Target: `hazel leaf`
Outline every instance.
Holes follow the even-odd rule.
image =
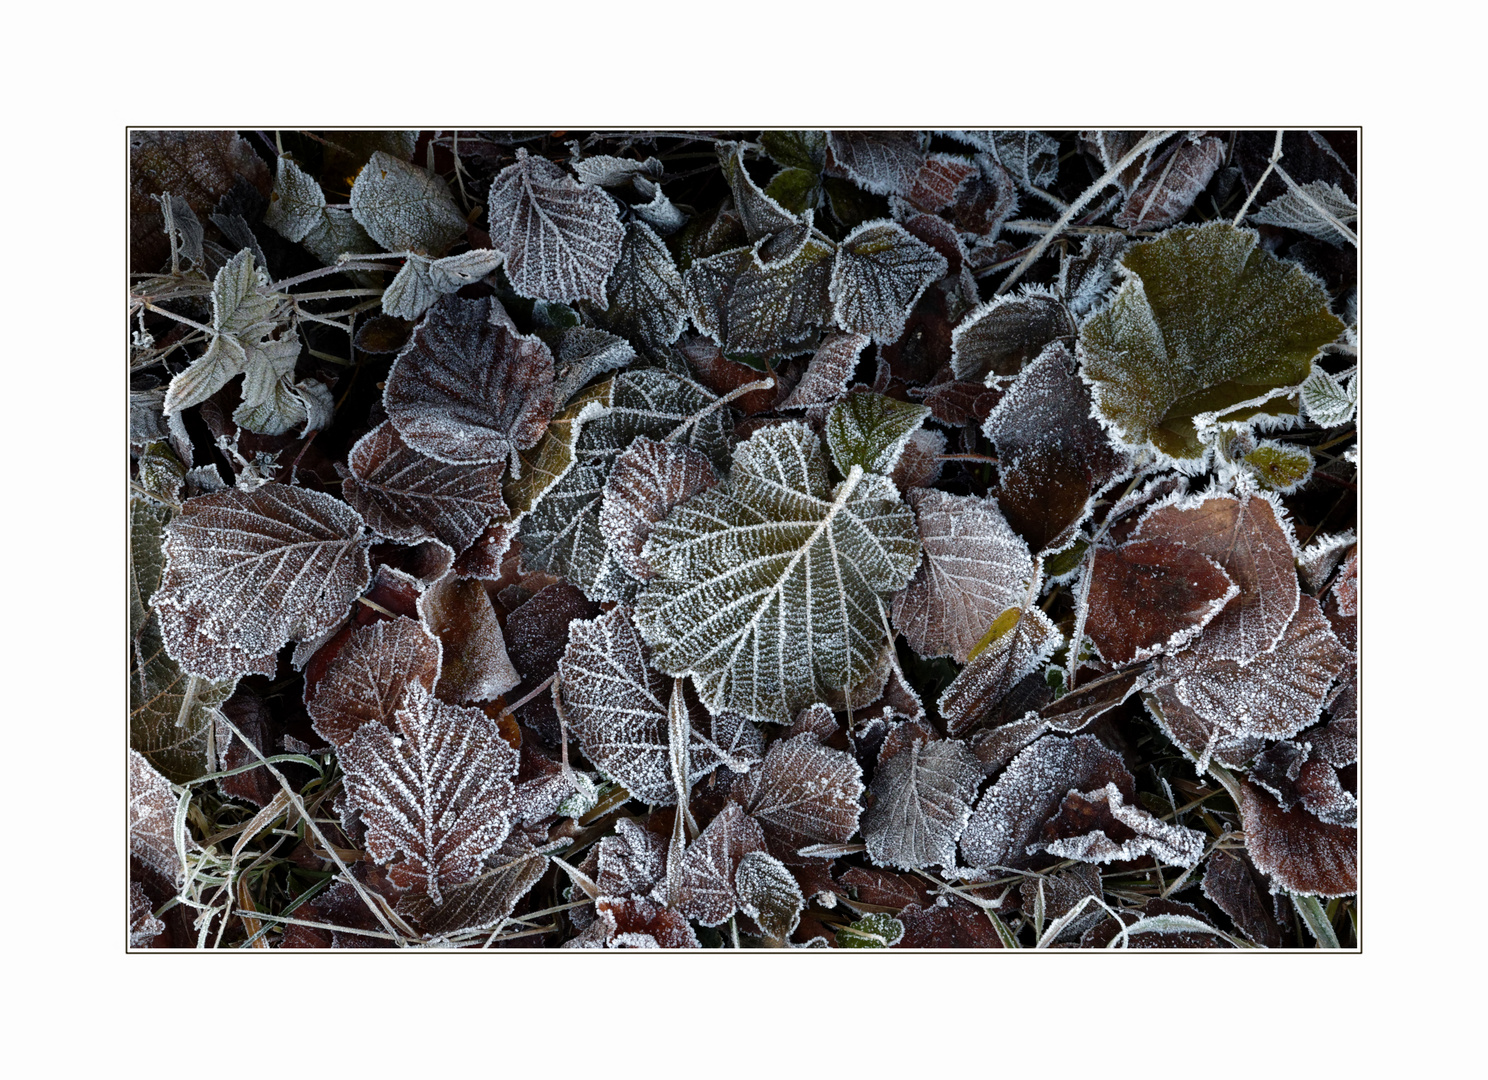
[[[598,520],[599,530],[622,567],[638,580],[646,581],[655,575],[640,553],[655,524],[667,516],[672,509],[718,483],[718,474],[707,457],[690,447],[638,436],[626,451],[617,458],[606,481]]]
[[[946,274],[948,267],[945,257],[894,222],[882,220],[862,223],[839,243],[829,289],[836,322],[846,330],[868,334],[881,343],[892,343],[902,337],[909,312],[931,284]]]
[[[857,184],[867,191],[881,195],[908,195],[926,159],[920,133],[906,131],[829,131],[827,135],[827,145],[836,164]]]
[[[969,382],[982,382],[990,376],[1014,376],[1051,342],[1072,341],[1076,333],[1075,321],[1061,299],[1041,291],[1026,289],[1022,292],[995,298],[973,309],[953,330],[951,366],[956,379]]]
[[[402,616],[389,620],[382,620],[353,630],[344,646],[313,683],[307,678],[305,704],[317,734],[336,748],[346,745],[361,727],[373,722],[394,731],[394,716],[411,686],[418,684],[427,692],[432,692],[440,672],[441,652],[438,639],[418,621]]]
[[[729,802],[686,850],[679,890],[673,904],[680,913],[704,926],[719,926],[736,912],[739,901],[735,881],[741,859],[751,852],[766,853],[765,835],[759,824],[736,803]]]
[[[619,255],[605,288],[607,307],[594,313],[595,322],[652,350],[672,344],[681,334],[687,323],[687,300],[682,278],[670,252],[650,226],[640,220],[627,224]]]
[[[899,729],[884,743],[870,789],[875,801],[862,817],[861,826],[869,857],[877,864],[911,871],[934,865],[955,867],[956,843],[969,818],[982,773],[977,761],[962,742],[955,740],[926,740],[921,729],[896,740]]]
[[[358,173],[349,198],[352,215],[374,240],[391,252],[412,251],[434,257],[442,256],[454,242],[465,234],[466,223],[444,179],[379,150],[372,153],[365,167]]]
[[[941,696],[938,707],[951,735],[959,735],[984,721],[1014,686],[1048,660],[1063,643],[1063,635],[1037,606],[1023,609],[1012,607],[1001,614],[971,653],[969,662],[956,676]]]
[[[1134,541],[1119,547],[1099,549],[1095,555],[1088,594],[1088,612],[1085,630],[1108,663],[1122,665],[1151,657],[1162,651],[1175,651],[1196,636],[1240,590],[1212,558],[1170,541]]]

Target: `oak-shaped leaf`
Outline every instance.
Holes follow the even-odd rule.
[[[1115,548],[1100,547],[1095,553],[1088,593],[1088,613],[1085,630],[1106,662],[1120,665],[1176,650],[1196,636],[1240,590],[1210,557],[1169,540],[1131,541]]]
[[[1058,550],[1070,544],[1077,526],[1090,514],[1093,497],[1131,468],[1128,456],[1113,445],[1091,414],[1090,392],[1075,372],[1074,359],[1061,342],[1050,344],[1019,376],[985,420],[982,430],[998,452],[1000,482],[996,497],[1010,524],[1038,551]]]
[[[911,436],[930,414],[930,408],[859,388],[834,404],[827,415],[825,433],[833,462],[841,475],[846,476],[856,466],[867,472],[885,474],[892,472]]]
[[[952,335],[951,369],[958,380],[980,383],[991,376],[1014,376],[1051,343],[1073,341],[1076,331],[1074,319],[1061,299],[1039,289],[1027,288],[1020,292],[995,298],[978,306],[957,324]]]
[[[828,131],[827,144],[834,163],[854,182],[869,192],[881,195],[908,195],[926,160],[922,134],[910,131]]]
[[[442,905],[436,905],[428,895],[410,892],[399,898],[397,913],[412,918],[426,935],[447,935],[462,930],[486,930],[501,924],[543,876],[549,864],[547,855],[538,850],[525,833],[515,832],[486,861],[478,875],[470,880],[443,888]]]
[[[1094,863],[1126,861],[1149,855],[1165,863],[1190,867],[1196,865],[1203,855],[1205,847],[1203,834],[1181,826],[1163,822],[1144,810],[1127,802],[1116,783],[1108,781],[1104,786],[1085,793],[1072,789],[1061,803],[1056,813],[1043,824],[1040,836],[1029,845],[1029,853],[1044,852],[1059,857]]]
[[[388,252],[412,252],[437,257],[444,254],[455,241],[465,234],[467,224],[444,179],[379,150],[374,152],[356,177],[349,199],[352,216]]]
[[[442,660],[436,691],[440,698],[450,702],[491,701],[515,687],[521,680],[507,653],[501,626],[486,590],[479,580],[461,580],[450,573],[429,586],[418,600],[418,610],[424,622],[440,640]]]
[[[838,244],[829,290],[837,323],[846,330],[868,334],[881,343],[893,343],[903,335],[908,314],[925,290],[948,271],[946,258],[893,221],[882,220],[863,223]]]
[[[598,521],[599,529],[621,566],[635,578],[644,581],[655,575],[640,555],[654,525],[668,515],[672,509],[717,484],[719,475],[707,457],[691,447],[638,436],[626,451],[617,458],[606,481]]]
[[[732,439],[731,422],[725,401],[689,378],[659,369],[638,369],[622,372],[589,399],[599,404],[582,418],[572,451],[573,464],[523,522],[524,566],[560,575],[579,585],[593,600],[624,600],[632,594],[637,580],[622,565],[600,525],[605,488],[615,461],[641,436],[693,449],[716,465],[724,462]]]
[[[842,396],[857,367],[859,357],[872,338],[860,333],[833,333],[824,338],[813,354],[802,377],[779,407],[781,410],[829,406]]]
[[[1142,178],[1129,194],[1123,207],[1113,220],[1116,227],[1124,229],[1159,229],[1172,224],[1187,214],[1213,177],[1224,157],[1224,141],[1212,136],[1198,139],[1188,138],[1175,141],[1146,162]]]
[[[395,728],[366,724],[339,752],[351,796],[367,825],[366,850],[380,863],[386,864],[397,887],[425,892],[437,906],[443,904],[445,889],[478,876],[485,860],[508,837],[515,811],[513,778],[518,768],[518,754],[502,736],[496,723],[479,710],[445,704],[414,682],[394,716]]]
[[[215,682],[184,673],[165,648],[158,617],[149,607],[150,598],[157,591],[165,565],[161,545],[165,525],[171,518],[171,510],[144,497],[130,500],[130,550],[129,573],[130,631],[133,644],[130,677],[130,746],[170,780],[183,784],[216,769],[210,750],[218,707],[230,696],[236,683],[235,677]]]
[[[1067,739],[1049,734],[1019,753],[976,806],[961,839],[961,852],[971,866],[984,868],[1003,867],[1016,869],[1032,865],[1037,859],[1028,849],[1042,840],[1044,824],[1056,815],[1069,792],[1093,792],[1113,783],[1126,801],[1135,797],[1135,781],[1119,756],[1091,736],[1081,735]]]
[[[288,640],[313,640],[345,618],[348,604],[370,583],[371,571],[361,517],[344,503],[323,493],[270,482],[249,493],[235,488],[186,500],[179,515],[167,526],[163,548],[168,562],[155,601],[167,650],[184,671],[211,680],[230,679],[249,672],[273,674],[277,652]]]
[[[754,920],[763,931],[766,939],[776,946],[784,945],[799,923],[805,900],[802,890],[787,866],[766,852],[748,851],[740,858],[735,875],[735,888],[739,910]]]
[[[1284,509],[1274,497],[1254,492],[1235,495],[1213,492],[1186,497],[1180,494],[1156,502],[1136,526],[1134,539],[1172,541],[1214,560],[1240,590],[1205,629],[1202,638],[1205,656],[1243,663],[1272,648],[1286,630],[1298,608],[1301,592],[1295,565],[1295,545]]]
[[[390,422],[385,422],[360,439],[350,451],[342,489],[343,498],[362,515],[373,532],[392,540],[408,544],[431,538],[441,540],[458,553],[468,549],[493,521],[509,516],[500,491],[504,462],[489,464],[451,464],[427,457],[408,447]]]
[[[963,665],[1000,613],[1021,604],[1032,582],[1034,567],[1027,545],[1009,528],[994,499],[953,495],[934,490],[912,489],[906,494],[916,516],[924,557],[911,584],[894,598],[892,624],[922,658],[949,656]]]
[[[501,462],[538,443],[554,410],[554,363],[548,347],[538,339],[515,334],[508,325],[492,322],[505,312],[493,311],[491,299],[465,300],[449,296],[433,307],[395,360],[386,380],[384,402],[390,422],[407,445],[420,453],[450,464]]]
[[[1282,946],[1281,930],[1273,913],[1271,900],[1265,879],[1253,866],[1244,852],[1232,853],[1218,848],[1208,858],[1201,887],[1203,894],[1232,919],[1241,933],[1258,945],[1269,949]]]
[[[362,726],[374,722],[393,730],[395,714],[410,687],[415,684],[432,693],[440,671],[441,654],[438,639],[417,620],[401,616],[390,620],[385,619],[354,629],[342,649],[313,682],[307,673],[305,703],[316,733],[336,748],[343,747]]]
[[[766,852],[765,835],[759,824],[735,802],[728,802],[687,849],[683,863],[678,895],[673,898],[673,905],[680,913],[704,926],[718,926],[735,913],[739,899],[735,884],[740,861],[748,852]]]
[[[1021,680],[1044,664],[1063,643],[1063,635],[1039,608],[1031,606],[1024,609],[1011,607],[1000,614],[974,649],[969,661],[945,690],[937,704],[951,735],[960,735],[985,721],[1000,702]]]
[[[891,733],[881,749],[870,790],[875,801],[862,816],[861,826],[869,857],[877,864],[911,871],[934,865],[955,867],[956,843],[967,822],[983,774],[974,757],[960,740],[928,739],[924,729],[908,722]]]
[[[810,844],[845,844],[858,829],[861,812],[862,769],[850,754],[823,746],[816,735],[808,732],[772,743],[762,764],[731,789],[730,795],[764,826],[768,837],[777,840],[784,851],[791,852]]]
[[[1344,326],[1331,312],[1324,287],[1301,269],[1259,249],[1257,233],[1221,222],[1195,228],[1172,228],[1156,240],[1131,247],[1120,260],[1128,275],[1107,305],[1087,320],[1079,333],[1084,378],[1090,383],[1098,417],[1119,440],[1132,447],[1151,446],[1188,471],[1200,470],[1207,452],[1193,420],[1198,413],[1222,413],[1273,390],[1302,384],[1319,349],[1337,338]]]
[[[598,324],[651,349],[669,345],[680,336],[687,323],[687,302],[682,277],[670,252],[650,226],[641,221],[632,221],[626,226],[619,256],[607,281],[605,292],[607,305],[601,312],[597,306],[592,315]]]
[[[1241,810],[1247,850],[1257,869],[1270,877],[1275,884],[1291,892],[1324,897],[1334,897],[1355,894],[1358,888],[1358,834],[1355,828],[1322,821],[1301,805],[1284,811],[1274,796],[1247,780],[1241,780]]]
[[[492,182],[488,203],[493,246],[506,253],[506,272],[513,288],[522,296],[563,303],[587,298],[600,305],[606,304],[605,282],[619,259],[625,234],[614,200],[600,189],[580,184],[554,163],[519,148],[516,162],[502,170]]]
[[[637,599],[636,620],[661,670],[674,675],[690,675],[710,712],[734,708],[755,719],[785,723],[802,707],[859,684],[874,670],[884,638],[881,603],[907,583],[921,555],[911,514],[888,479],[853,467],[835,490],[829,486],[820,441],[805,425],[791,423],[760,430],[736,449],[729,481],[688,501],[655,526],[641,555],[657,574]]]
[[[1339,246],[1357,239],[1350,234],[1350,227],[1358,216],[1358,208],[1352,199],[1335,184],[1318,180],[1292,187],[1250,214],[1250,220],[1257,223],[1290,228]]]

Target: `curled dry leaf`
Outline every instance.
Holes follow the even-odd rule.
[[[1134,860],[1147,854],[1165,863],[1193,867],[1202,858],[1205,847],[1203,834],[1180,826],[1164,823],[1138,807],[1128,804],[1115,782],[1107,782],[1104,786],[1087,793],[1071,790],[1059,806],[1058,811],[1044,823],[1039,838],[1028,847],[1031,855],[1039,850],[1058,857],[1096,863]]]
[[[495,700],[522,681],[507,655],[502,629],[485,588],[479,580],[461,580],[452,575],[447,575],[425,590],[418,603],[420,614],[428,628],[439,638],[443,658],[436,691],[443,700],[458,703]]]
[[[434,306],[395,361],[386,381],[384,404],[391,423],[408,446],[425,455],[447,463],[498,463],[536,445],[554,410],[554,364],[547,346],[537,339],[520,336],[491,320],[505,313],[493,310],[491,299],[467,300],[449,297]]]
[[[210,680],[221,680],[252,672],[273,674],[277,651],[290,640],[312,640],[342,621],[352,600],[371,581],[362,518],[342,502],[322,493],[271,483],[250,492],[232,489],[188,500],[167,528],[163,547],[168,563],[154,599],[168,653],[185,671]]]

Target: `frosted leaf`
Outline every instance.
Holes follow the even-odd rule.
[[[318,183],[306,173],[289,157],[279,157],[276,177],[264,215],[264,223],[292,242],[299,242],[325,221],[326,198]]]
[[[1085,238],[1078,254],[1067,254],[1061,261],[1057,286],[1057,291],[1070,311],[1077,319],[1082,318],[1100,302],[1110,288],[1119,258],[1128,245],[1122,236],[1111,234],[1099,234]]]
[[[564,405],[597,376],[628,366],[636,357],[635,349],[628,341],[609,333],[581,326],[563,331],[558,337],[555,347],[556,388],[555,400]]]
[[[827,135],[827,145],[835,162],[851,180],[869,192],[881,195],[907,195],[913,188],[921,169],[927,160],[921,134],[910,131],[829,131]]]
[[[380,150],[374,152],[357,176],[350,193],[349,203],[353,217],[379,245],[389,252],[411,251],[437,258],[466,233],[466,222],[444,180]]]
[[[1237,928],[1254,943],[1266,948],[1279,948],[1283,942],[1280,929],[1272,912],[1272,905],[1265,879],[1250,865],[1249,860],[1243,853],[1235,855],[1218,848],[1210,855],[1202,882],[1202,893],[1234,921]]]
[[[386,315],[411,321],[419,319],[441,296],[458,291],[465,283],[457,280],[452,282],[449,275],[436,276],[434,269],[439,263],[418,255],[410,255],[382,295],[382,308]],[[466,256],[456,256],[462,260]]]
[[[1035,862],[1027,847],[1042,838],[1043,825],[1056,813],[1070,791],[1095,791],[1113,782],[1125,799],[1135,798],[1135,782],[1119,756],[1091,736],[1082,735],[1067,739],[1049,734],[1019,753],[977,805],[961,839],[961,852],[971,866],[986,868],[1001,867],[1019,869]]]
[[[689,750],[693,779],[701,778],[719,767],[724,767],[735,773],[746,773],[764,759],[764,738],[760,728],[741,713],[731,710],[724,710],[710,717],[709,735],[704,735],[695,725]],[[700,710],[693,706],[689,696],[689,707],[694,718]]]
[[[573,169],[581,183],[594,186],[609,187],[622,186],[639,176],[661,177],[665,166],[657,159],[651,156],[643,160],[625,159],[609,155],[593,155],[572,162]]]
[[[953,329],[951,364],[956,379],[969,382],[981,382],[991,375],[1004,376],[1015,375],[1051,343],[1072,341],[1076,333],[1075,321],[1061,300],[1044,292],[1026,290],[1019,293],[993,298],[974,309]]]
[[[185,674],[166,652],[157,617],[149,608],[149,600],[159,585],[165,564],[160,541],[171,511],[146,499],[136,498],[130,500],[130,552],[129,573],[130,631],[133,644],[130,678],[130,745],[170,780],[184,783],[216,769],[209,752],[211,725],[215,723],[217,707],[231,695],[237,679],[212,682]]]
[[[602,406],[609,402],[613,383],[607,380],[579,392],[561,411],[555,414],[535,446],[518,454],[522,469],[519,475],[508,474],[502,493],[515,515],[524,515],[536,507],[547,492],[568,473],[574,462],[574,445],[584,422],[602,412]]]
[[[1307,447],[1292,445],[1273,440],[1260,440],[1255,447],[1243,456],[1244,469],[1257,480],[1263,489],[1281,494],[1288,494],[1302,488],[1312,476],[1314,465],[1312,454]]]
[[[833,262],[833,248],[811,236],[794,255],[765,267],[750,254],[728,293],[726,336],[718,339],[726,353],[762,357],[791,352],[811,340],[819,329],[832,319],[829,288]]]
[[[869,857],[878,864],[911,871],[933,865],[956,866],[956,843],[968,819],[983,774],[971,752],[959,740],[927,740],[924,730],[908,723],[889,736],[879,756],[870,791],[875,800],[862,817],[861,826]]]
[[[871,949],[890,948],[898,944],[905,935],[905,926],[901,921],[886,913],[874,911],[838,930],[836,935],[837,947],[847,949]]]
[[[407,544],[434,537],[461,553],[472,545],[491,522],[509,515],[500,492],[504,463],[481,465],[449,464],[422,455],[407,446],[390,422],[385,422],[360,439],[351,450],[342,488],[343,498],[360,513],[376,534]]]
[[[1137,130],[1088,130],[1080,132],[1082,149],[1099,160],[1102,172],[1110,169],[1140,143],[1148,133]],[[1116,176],[1116,185],[1125,195],[1130,193],[1143,176],[1147,164],[1162,143],[1161,139],[1142,153]]]
[[[1045,187],[1054,183],[1057,178],[1059,159],[1059,145],[1057,140],[1044,132],[1032,130],[986,132],[978,144],[994,156],[1002,166],[1025,185]]]
[[[164,548],[168,564],[154,602],[161,616],[167,652],[189,673],[213,680],[229,679],[249,671],[273,671],[274,654],[289,640],[312,640],[345,617],[348,604],[369,584],[371,573],[360,515],[330,495],[271,483],[247,493],[234,489],[185,501],[180,514],[167,528]]]
[[[987,153],[976,155],[977,170],[958,189],[955,202],[941,213],[972,241],[976,259],[990,261],[989,256],[994,258],[996,237],[1002,225],[1017,209],[1019,204],[1016,184],[1011,173]]]
[[[695,933],[682,915],[650,900],[641,898],[624,900],[603,897],[596,903],[597,914],[613,923],[614,929],[605,944],[611,948],[659,948],[664,949],[701,948]]]
[[[911,387],[910,396],[920,399],[931,411],[932,418],[943,425],[954,427],[973,422],[978,424],[985,421],[1002,396],[1002,391],[986,387],[981,384],[956,381],[943,381],[924,388]]]
[[[1255,784],[1241,780],[1241,813],[1247,851],[1259,871],[1270,876],[1276,886],[1291,892],[1323,897],[1353,895],[1358,889],[1358,834],[1355,828],[1323,822],[1302,806],[1283,811],[1275,798]]]
[[[1134,447],[1150,445],[1191,471],[1201,465],[1206,451],[1192,420],[1198,412],[1220,412],[1272,389],[1298,385],[1307,377],[1316,351],[1336,339],[1344,326],[1328,309],[1328,297],[1319,283],[1294,264],[1284,263],[1257,247],[1257,234],[1222,222],[1201,227],[1169,229],[1157,240],[1131,247],[1121,260],[1128,276],[1107,305],[1089,318],[1080,331],[1083,376],[1091,385],[1097,414],[1117,438]]]
[[[632,204],[630,208],[635,220],[651,227],[659,236],[668,237],[679,231],[688,222],[689,214],[672,203],[659,184],[651,182],[643,177],[637,177],[634,183],[636,189],[642,196],[649,197],[649,202]]]
[[[1021,611],[1013,606],[998,617],[978,647],[973,650],[970,661],[957,675],[941,696],[938,707],[951,735],[960,735],[982,722],[1017,683],[1047,661],[1064,642],[1063,635],[1037,606]]]
[[[1107,663],[1122,665],[1178,649],[1195,637],[1240,590],[1212,558],[1170,541],[1134,541],[1115,548],[1099,548],[1095,554],[1088,594],[1088,613],[1085,630]]]
[[[488,857],[479,875],[469,881],[446,887],[443,891],[443,904],[437,907],[429,897],[413,892],[398,899],[398,913],[412,918],[424,933],[430,935],[447,935],[461,930],[494,928],[503,922],[546,872],[549,858],[537,850],[525,835],[516,832],[494,853]]]
[[[986,914],[967,901],[953,897],[948,900],[943,898],[932,904],[914,904],[899,911],[898,920],[904,928],[903,937],[892,947],[902,949],[983,949],[1004,948],[1003,943]]]
[[[735,876],[739,910],[756,921],[769,941],[777,945],[784,944],[799,923],[805,900],[800,887],[788,868],[779,860],[765,852],[749,851],[740,858]]]
[[[1215,560],[1241,591],[1205,629],[1202,639],[1205,657],[1243,662],[1273,647],[1296,614],[1301,593],[1294,563],[1294,545],[1286,520],[1276,504],[1258,493],[1239,496],[1212,494],[1161,501],[1138,523],[1134,537],[1143,540],[1169,540]]]
[[[798,709],[861,682],[874,668],[883,638],[880,602],[907,584],[920,555],[910,512],[886,478],[852,469],[835,491],[829,488],[820,442],[804,425],[792,423],[761,430],[736,449],[729,481],[688,501],[655,527],[641,554],[658,574],[638,598],[636,620],[660,668],[672,675],[691,675],[709,711],[736,709],[755,719],[786,723]]]
[[[1103,898],[1102,872],[1093,864],[1078,864],[1066,870],[1025,878],[1020,887],[1022,898],[1021,909],[1026,918],[1038,924],[1052,922],[1070,914],[1074,908],[1084,902],[1083,913],[1075,913],[1055,940],[1078,939],[1082,933],[1107,917],[1099,905],[1085,901],[1087,897]]]
[[[448,463],[496,463],[537,444],[554,409],[554,365],[547,346],[535,338],[516,335],[504,325],[493,325],[490,299],[466,300],[450,297],[440,301],[417,328],[411,340],[394,361],[385,384],[384,403],[389,419],[407,445],[420,453]]]
[[[465,286],[482,281],[502,262],[502,254],[492,249],[475,249],[456,255],[448,256],[432,261],[429,266],[430,277],[434,287],[442,293],[452,293]]]
[[[655,574],[641,556],[642,549],[655,524],[667,516],[673,508],[718,483],[718,474],[706,456],[688,446],[659,442],[639,435],[616,461],[605,484],[598,520],[599,530],[624,570],[643,582]]]
[[[1162,678],[1172,681],[1180,699],[1203,719],[1233,734],[1285,739],[1319,720],[1327,690],[1351,659],[1313,598],[1304,595],[1295,616],[1272,650],[1258,655],[1245,664],[1213,656],[1204,637],[1189,649],[1165,658],[1159,669]]]
[[[838,246],[829,291],[837,324],[850,331],[867,333],[880,343],[893,343],[903,335],[908,314],[925,290],[947,272],[948,264],[942,255],[892,221],[881,220],[866,222],[854,229]]]
[[[728,338],[728,302],[738,279],[753,263],[753,252],[747,247],[740,247],[700,258],[694,258],[683,276],[687,312],[698,329],[721,346],[726,345]]]
[[[841,475],[846,476],[856,466],[869,473],[889,474],[897,463],[911,435],[918,429],[930,412],[926,406],[900,401],[871,391],[859,390],[845,396],[833,405],[827,416],[825,434],[833,462]]]
[[[564,303],[585,298],[604,305],[606,280],[619,259],[625,231],[619,223],[616,203],[601,190],[579,184],[554,163],[518,148],[516,162],[502,170],[492,182],[489,198],[489,217],[493,247],[505,253],[507,277],[519,295]]]
[[[410,686],[404,705],[395,714],[395,731],[376,724],[364,726],[339,752],[348,789],[367,826],[366,851],[381,864],[391,863],[389,873],[397,887],[425,892],[437,906],[444,902],[443,889],[478,876],[486,856],[498,848],[511,829],[515,808],[513,777],[517,771],[518,755],[502,737],[496,723],[479,710],[444,704],[416,683]]]
[[[1144,702],[1165,736],[1195,763],[1200,773],[1207,772],[1211,759],[1228,768],[1242,768],[1264,745],[1264,740],[1254,736],[1234,735],[1201,717],[1180,699],[1172,686],[1164,682],[1156,682],[1144,696]]]
[[[1331,590],[1336,600],[1339,614],[1347,618],[1352,618],[1358,614],[1358,548],[1355,544]]]
[[[856,333],[832,333],[822,340],[808,363],[806,371],[789,395],[779,406],[781,410],[816,407],[830,405],[842,396],[857,367],[859,356],[871,340],[867,335]]]
[[[394,715],[410,686],[416,683],[431,693],[440,671],[441,654],[438,640],[420,623],[404,616],[353,629],[343,649],[331,660],[318,680],[306,682],[305,704],[316,732],[334,747],[343,747],[362,726],[373,722],[394,729]]]
[[[906,197],[909,203],[921,211],[932,214],[945,209],[955,201],[959,189],[969,177],[979,171],[974,163],[962,157],[938,153],[930,155],[921,167]]]
[[[271,181],[267,167],[248,142],[232,131],[132,131],[128,135],[130,184],[129,191],[131,270],[153,273],[170,258],[170,243],[161,230],[160,209],[151,195],[167,192],[184,200],[195,214],[205,218],[239,183],[254,190],[255,194],[268,194]]]
[[[680,914],[705,926],[718,926],[734,914],[739,904],[734,881],[741,859],[750,852],[766,852],[765,837],[759,824],[736,803],[729,801],[686,851],[679,890],[673,905]]]
[[[177,799],[169,783],[140,753],[131,749],[128,753],[129,764],[128,781],[129,794],[128,827],[130,854],[163,883],[177,885],[183,880],[184,870],[175,843],[175,825]],[[188,850],[197,848],[187,832]]]
[[[751,244],[797,224],[796,217],[760,189],[749,175],[744,165],[742,144],[721,141],[715,145],[721,168],[733,195],[735,209]]]
[[[1330,428],[1342,426],[1352,421],[1357,410],[1358,377],[1350,378],[1344,386],[1324,369],[1314,364],[1310,374],[1301,386],[1301,404],[1310,420],[1321,427]]]
[[[946,453],[947,444],[945,435],[933,429],[920,428],[912,433],[890,475],[896,487],[902,492],[907,493],[915,488],[928,488],[938,480],[942,471],[942,455]]]
[[[1313,237],[1340,246],[1353,240],[1337,226],[1351,226],[1358,216],[1358,208],[1352,199],[1335,184],[1317,180],[1287,190],[1250,214],[1250,219],[1257,223],[1294,229]]]
[[[994,501],[916,488],[907,494],[915,512],[925,556],[911,584],[893,600],[893,627],[904,634],[911,648],[926,659],[948,655],[963,665],[994,621],[1004,610],[1021,605],[1033,578],[1033,564],[1026,544],[1010,529]]]
[[[595,881],[602,896],[618,898],[649,896],[654,888],[666,880],[667,843],[663,837],[642,827],[633,820],[622,818],[616,822],[614,834],[602,838],[597,845],[598,869]]]
[[[593,316],[597,323],[654,350],[675,342],[686,326],[688,309],[683,281],[670,252],[650,226],[644,222],[634,221],[626,226],[620,253],[605,288],[606,307],[603,311],[595,310]]]
[[[1203,855],[1205,847],[1204,834],[1184,827],[1165,823],[1143,810],[1126,802],[1116,784],[1110,782],[1086,794],[1073,790],[1065,797],[1058,810],[1043,826],[1040,838],[1029,845],[1029,855],[1042,851],[1057,857],[1095,863],[1133,860],[1148,855],[1165,863],[1190,867],[1196,865]]]
[[[128,945],[132,948],[148,947],[155,937],[165,932],[165,924],[153,915],[153,906],[139,883],[131,880],[130,887]]]
[[[577,619],[591,619],[601,614],[599,607],[586,599],[580,590],[562,580],[545,586],[533,585],[540,590],[509,613],[504,628],[509,656],[524,680],[512,693],[513,700],[526,697],[557,671],[568,641],[570,624]],[[561,730],[551,693],[542,692],[515,711],[517,717],[540,734],[549,746],[557,747],[561,740]]]
[[[820,172],[825,163],[826,132],[818,130],[769,130],[761,133],[759,140],[761,146],[774,162],[783,168],[795,168],[814,173]]]
[[[606,406],[590,413],[574,443],[574,464],[523,522],[524,565],[568,578],[595,600],[622,600],[632,594],[636,580],[623,568],[600,525],[605,487],[615,460],[640,436],[690,448],[716,463],[723,461],[732,436],[728,410],[720,398],[693,380],[656,369],[626,370],[611,381]]]
[[[1322,757],[1313,756],[1311,744],[1280,741],[1271,745],[1253,760],[1248,779],[1264,788],[1277,799],[1281,809],[1288,810],[1300,803],[1322,821],[1340,825],[1355,826],[1357,822],[1357,801],[1354,795],[1342,786],[1336,768]]]
[[[163,407],[168,416],[206,400],[240,372],[246,375],[243,392],[245,405],[263,402],[275,387],[292,380],[294,365],[300,351],[300,339],[290,320],[288,297],[268,289],[249,249],[243,249],[219,270],[211,287],[213,334],[205,352],[171,380]]]
[[[1108,915],[1080,937],[1079,948],[1087,949],[1210,949],[1231,947],[1204,913],[1190,905],[1154,897],[1146,902],[1140,913],[1128,910],[1117,911],[1115,919]]]
[[[377,244],[354,218],[350,209],[342,207],[326,207],[324,221],[309,233],[302,241],[302,246],[327,266],[336,264],[340,256],[347,254],[376,254],[380,250]]]
[[[444,700],[453,702],[492,701],[515,687],[521,680],[507,654],[502,629],[485,588],[479,581],[463,580],[447,575],[427,589],[418,601],[418,609],[426,625],[440,639],[442,660],[436,692]]]
[[[861,768],[851,755],[821,745],[816,735],[807,733],[772,743],[762,765],[733,788],[745,809],[790,850],[816,843],[846,843],[858,829],[861,808],[859,802],[863,789]]]
[[[1039,715],[1051,730],[1073,733],[1086,727],[1100,717],[1124,702],[1144,687],[1141,674],[1138,670],[1112,673],[1083,684],[1042,708]]]
[[[1146,165],[1142,178],[1128,196],[1122,209],[1112,221],[1119,228],[1156,230],[1172,224],[1185,216],[1209,184],[1224,158],[1224,140],[1212,137],[1178,140],[1151,158]]]

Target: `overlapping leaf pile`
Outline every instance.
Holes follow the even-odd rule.
[[[1357,205],[1350,132],[777,131],[698,133],[139,132],[131,139],[129,941],[135,946],[700,948],[1332,947],[1355,944],[1358,880]]]

